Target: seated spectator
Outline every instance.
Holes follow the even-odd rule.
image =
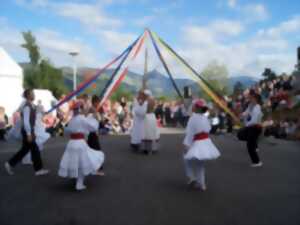
[[[99,132],[101,135],[105,135],[109,134],[112,130],[112,126],[108,118],[104,118],[101,122],[100,120],[99,128]]]

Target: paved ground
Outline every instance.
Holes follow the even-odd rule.
[[[264,141],[260,146],[264,167],[260,168],[250,168],[244,144],[229,136],[219,136],[213,138],[222,153],[222,157],[214,162],[207,163],[207,182],[208,190],[204,192],[189,190],[185,184],[186,180],[183,171],[181,156],[182,134],[168,134],[161,137],[161,152],[157,155],[146,156],[134,154],[129,151],[128,144],[129,140],[128,136],[114,136],[104,137],[102,141],[107,158],[105,166],[107,177],[89,177],[87,181],[88,189],[82,193],[74,192],[73,187],[73,181],[59,178],[56,174],[60,158],[67,140],[59,138],[49,142],[43,155],[46,166],[53,171],[48,177],[34,177],[31,166],[18,166],[15,170],[16,174],[8,177],[1,165],[0,172],[0,225],[145,225],[268,225],[300,225],[300,152],[299,143],[291,142],[282,142],[278,145],[272,145]],[[11,151],[15,149],[15,145],[0,143],[0,162],[2,166],[7,158],[11,156]]]

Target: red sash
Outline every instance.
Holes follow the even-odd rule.
[[[199,133],[195,135],[194,136],[193,141],[202,140],[210,138],[209,137],[208,133],[207,133],[201,132],[203,133]]]
[[[76,140],[85,139],[85,135],[82,133],[71,133],[70,137],[72,140]]]

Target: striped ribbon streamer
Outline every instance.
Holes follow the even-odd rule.
[[[132,50],[134,51],[132,56],[130,58],[130,62],[127,63],[127,65],[123,71],[118,71],[116,75],[113,79],[113,80],[108,87],[105,92],[101,101],[99,105],[100,108],[103,104],[119,86],[125,77],[128,72],[128,68],[131,62],[132,61],[134,60],[140,51],[146,37],[147,37],[147,33],[145,31],[144,33],[138,44],[136,44],[133,48]],[[137,49],[133,50],[135,48]]]
[[[90,85],[97,80],[98,77],[107,69],[112,65],[123,57],[126,53],[131,50],[139,40],[140,39],[140,35],[133,43],[118,56],[102,68],[97,71],[94,76],[93,76],[86,81],[82,83],[73,91],[69,93],[66,97],[61,100],[54,106],[48,111],[47,110],[46,114],[51,113],[51,112],[70,100],[75,96],[76,96],[83,91]]]
[[[130,51],[127,52],[117,67],[112,74],[110,78],[107,82],[104,88],[101,92],[99,96],[101,101],[102,101],[103,97],[104,97],[106,92],[113,82],[114,79],[118,73],[122,66],[132,50],[132,49],[131,47]]]
[[[227,104],[224,100],[219,98],[217,94],[213,92],[209,86],[207,85],[207,81],[204,80],[188,63],[181,57],[168,45],[155,33],[151,32],[157,42],[158,42],[163,46],[164,46],[169,53],[171,55],[179,62],[182,64],[189,74],[191,74],[195,79],[196,77],[197,82],[199,85],[215,103],[216,103],[227,113],[234,119],[236,123],[240,124],[240,121],[238,117],[228,108]]]
[[[176,84],[176,83],[167,65],[167,64],[162,55],[157,44],[154,39],[151,32],[148,29],[147,32],[151,35],[149,35],[151,39],[152,43],[157,54],[163,65],[165,70],[169,76],[170,79],[178,95],[182,100],[183,98],[183,97],[177,85]]]

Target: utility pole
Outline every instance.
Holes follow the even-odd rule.
[[[142,82],[142,87],[143,89],[147,89],[147,81],[148,65],[148,51],[146,47],[145,52],[145,60],[144,69],[144,73],[142,81],[143,83]]]

